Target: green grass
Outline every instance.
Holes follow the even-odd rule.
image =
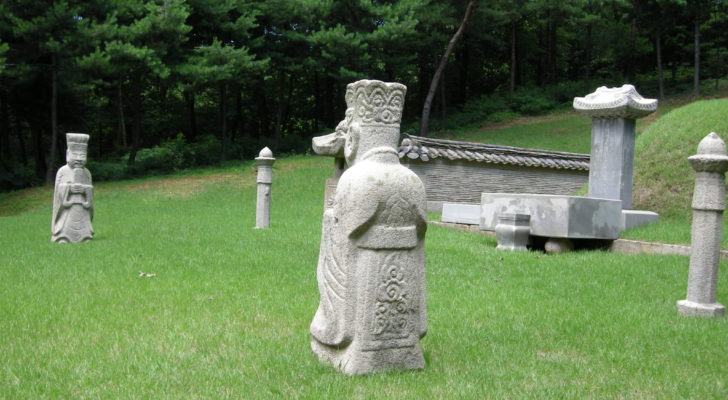
[[[28,194],[22,202],[17,192],[0,200],[15,205],[0,218],[0,398],[283,398],[330,399],[431,398],[678,398],[725,399],[728,395],[727,319],[689,319],[676,315],[675,301],[685,297],[688,258],[677,256],[630,256],[596,251],[556,255],[498,252],[493,238],[436,227],[429,228],[426,241],[429,331],[422,343],[427,364],[425,370],[349,378],[316,361],[309,347],[308,326],[318,303],[315,273],[318,251],[324,182],[332,167],[326,158],[295,157],[277,161],[274,173],[271,229],[254,231],[255,197],[254,177],[250,162],[231,168],[192,171],[182,175],[96,185],[96,236],[91,243],[64,245],[49,243],[50,196],[48,191]],[[722,262],[717,300],[728,302],[728,271]],[[158,274],[153,278],[138,278],[139,271]]]
[[[561,112],[538,117],[522,117],[509,122],[496,124],[488,124],[476,130],[438,132],[437,137],[466,141],[530,148],[534,148],[582,153],[590,153],[590,133],[591,121],[587,118],[580,116],[574,112]]]

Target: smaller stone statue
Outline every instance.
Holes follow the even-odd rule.
[[[93,218],[93,190],[91,174],[85,167],[89,134],[67,133],[67,164],[60,168],[56,175],[52,216],[52,236],[51,241],[59,243],[73,243],[91,240],[94,233],[91,222]]]

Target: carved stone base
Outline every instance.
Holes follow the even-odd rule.
[[[314,339],[311,342],[311,348],[320,361],[331,364],[346,375],[361,375],[394,370],[410,370],[423,369],[425,364],[420,344],[406,347],[378,350],[362,350],[360,345],[355,341],[345,348],[340,349],[324,345]]]
[[[723,317],[725,313],[725,307],[719,303],[711,303],[705,304],[692,302],[688,300],[679,300],[677,304],[678,313],[682,315],[689,316],[716,317]]]
[[[528,251],[527,246],[529,237],[530,229],[529,225],[530,221],[530,215],[526,214],[503,213],[499,217],[499,221],[495,228],[498,244],[496,249],[514,251]]]

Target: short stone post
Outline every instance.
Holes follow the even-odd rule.
[[[595,92],[583,97],[574,98],[573,106],[580,114],[592,118],[591,145],[591,154],[588,193],[588,197],[622,200],[622,209],[632,209],[632,181],[636,120],[656,111],[658,103],[656,99],[644,99],[631,84],[618,88],[599,87]]]
[[[725,307],[716,301],[716,288],[720,251],[723,211],[725,207],[725,173],[728,168],[728,156],[726,156],[726,145],[716,133],[710,133],[698,144],[698,154],[688,158],[692,167],[696,172],[696,181],[692,203],[693,213],[690,261],[687,294],[687,299],[676,302],[678,311],[682,315],[717,317],[724,316]]]
[[[530,230],[530,215],[526,214],[510,213],[504,213],[499,215],[497,224],[495,230],[497,241],[497,249],[515,251],[528,251],[527,247]]]
[[[260,151],[259,156],[255,159],[257,164],[257,194],[256,217],[256,229],[261,229],[268,228],[270,224],[270,201],[272,178],[272,166],[275,160],[271,151],[267,146]]]

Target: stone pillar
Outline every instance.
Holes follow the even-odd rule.
[[[499,214],[498,223],[495,228],[497,243],[497,249],[515,251],[527,251],[527,247],[530,231],[530,215],[526,214],[508,213]]]
[[[255,159],[257,164],[257,193],[256,216],[256,229],[261,229],[268,228],[270,224],[270,195],[272,180],[272,166],[275,160],[271,151],[267,146],[260,151],[259,156]]]
[[[584,97],[574,98],[573,106],[581,114],[592,118],[591,147],[591,156],[589,178],[589,197],[622,200],[622,209],[632,209],[632,180],[636,119],[649,115],[657,109],[658,100],[642,98],[632,85],[624,85],[619,88],[600,87],[595,92]]]
[[[719,262],[723,211],[725,207],[725,173],[728,168],[728,156],[726,156],[726,145],[716,133],[710,133],[699,144],[697,154],[688,158],[692,167],[696,172],[696,180],[692,204],[693,212],[690,265],[688,278],[687,299],[676,302],[678,311],[682,315],[718,317],[725,315],[725,307],[716,301],[716,287]]]

